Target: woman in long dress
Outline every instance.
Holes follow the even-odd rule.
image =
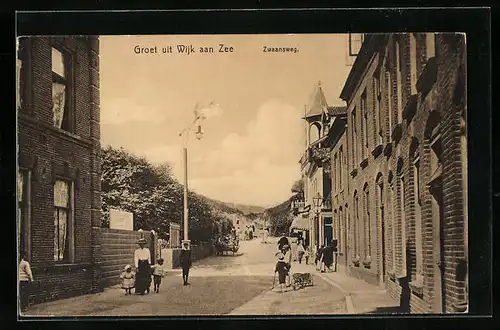
[[[134,257],[136,272],[135,293],[143,295],[147,290],[148,294],[151,281],[151,254],[149,249],[145,247],[147,242],[144,238],[138,239],[139,248],[135,250]]]

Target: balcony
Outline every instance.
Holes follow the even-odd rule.
[[[330,161],[331,156],[331,152],[329,148],[316,148],[311,150],[312,151],[311,156],[311,160],[317,164],[317,165],[322,167],[323,163]]]

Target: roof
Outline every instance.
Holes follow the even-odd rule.
[[[335,116],[339,115],[343,115],[347,114],[347,107],[345,106],[329,106],[327,109],[329,115]]]
[[[307,118],[315,116],[322,115],[323,111],[328,105],[325,97],[320,83],[319,83],[316,89],[312,100],[312,104],[309,109],[305,116],[305,118]]]
[[[380,48],[386,46],[384,41],[387,37],[387,34],[366,34],[366,36],[357,55],[345,84],[341,92],[340,98],[345,101],[349,101],[357,86],[364,73],[364,72],[372,57]]]

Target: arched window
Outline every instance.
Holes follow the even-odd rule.
[[[364,213],[363,217],[364,227],[363,225],[364,231],[364,236],[363,234],[364,242],[364,256],[367,261],[371,256],[371,229],[370,206],[370,195],[369,188],[366,182],[363,188],[364,198]]]
[[[395,188],[392,171],[389,171],[388,175],[389,195],[389,207],[391,220],[390,225],[391,223],[391,236],[390,243],[391,241],[390,247],[392,254],[391,259],[391,263],[392,273],[395,273],[396,269],[396,227],[395,204]]]
[[[406,188],[405,184],[404,171],[403,167],[404,165],[402,158],[399,158],[397,164],[397,171],[399,187],[398,198],[398,202],[400,218],[399,227],[399,231],[401,234],[401,242],[399,247],[401,254],[401,260],[399,260],[400,271],[400,275],[405,276],[406,274],[407,266],[406,259],[407,253],[406,246],[407,248],[406,239],[406,225],[405,202],[406,202],[405,197]]]
[[[338,219],[338,235],[337,240],[338,252],[341,253],[343,252],[343,243],[344,231],[344,227],[343,208],[341,207],[339,208]]]
[[[321,126],[319,123],[315,122],[311,124],[309,128],[309,142],[310,144],[313,143],[318,140],[321,136]]]
[[[359,255],[359,232],[358,228],[359,224],[359,197],[357,191],[355,191],[354,193],[354,197],[353,199],[354,203],[353,216],[354,214],[353,224],[354,254],[357,258]]]
[[[376,185],[377,195],[376,193],[377,209],[377,223],[379,224],[380,236],[381,251],[382,265],[381,273],[384,279],[386,272],[386,237],[387,237],[386,232],[387,229],[385,225],[385,203],[384,188],[383,177],[381,173],[378,173],[375,181]]]
[[[415,257],[415,262],[411,262],[411,278],[420,282],[423,280],[423,243],[422,233],[423,229],[422,222],[421,210],[422,206],[421,197],[420,163],[420,159],[418,150],[419,146],[419,142],[416,138],[412,138],[412,142],[410,146],[409,158],[412,162],[412,172],[410,176],[410,184],[413,185],[413,197],[414,215],[412,221],[414,225],[415,235],[415,249],[414,253]]]

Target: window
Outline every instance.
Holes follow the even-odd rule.
[[[337,192],[338,188],[338,182],[337,180],[338,176],[337,171],[338,173],[337,155],[337,153],[335,153],[334,156],[334,160],[333,164],[334,170],[333,176],[334,186],[334,191]]]
[[[364,158],[368,157],[368,144],[369,146],[368,139],[368,118],[367,101],[367,97],[366,88],[362,94],[360,104],[360,109],[362,117],[362,137],[363,141],[362,141],[364,149],[363,155],[363,159]]]
[[[340,146],[339,151],[339,182],[340,190],[344,189],[343,188],[342,178],[343,176],[343,171],[344,163],[343,165],[344,160],[343,155],[343,148],[344,147]]]
[[[400,198],[399,202],[400,206],[401,222],[401,226],[400,230],[401,234],[401,250],[402,254],[401,267],[401,271],[400,275],[405,276],[407,267],[406,260],[406,230],[405,207],[405,183],[402,173],[399,179],[400,183]]]
[[[70,56],[67,52],[64,52],[54,47],[52,49],[52,79],[53,121],[55,127],[68,131],[72,131],[71,95],[71,85],[70,83],[72,75]]]
[[[383,132],[382,129],[381,106],[382,98],[381,94],[380,77],[380,72],[377,72],[374,76],[374,81],[375,105],[375,112],[376,128],[376,132],[375,132],[377,144],[382,144],[382,136]]]
[[[440,136],[436,136],[433,140],[431,146],[430,168],[431,170],[431,177],[436,177],[439,173],[437,172],[441,171],[442,167],[442,152],[441,141]]]
[[[57,180],[54,185],[54,261],[59,262],[69,262],[72,258],[72,213],[72,184],[68,182],[60,180]]]
[[[416,37],[414,33],[410,33],[410,64],[411,64],[410,68],[411,90],[411,94],[413,95],[417,94],[417,90],[416,86],[417,82],[417,50]]]
[[[436,56],[436,45],[435,41],[436,37],[435,38],[435,33],[426,33],[426,58],[428,59]]]
[[[397,100],[397,118],[398,124],[402,122],[402,110],[403,112],[402,105],[402,75],[401,71],[402,69],[401,60],[402,62],[400,51],[400,45],[399,41],[396,41],[395,46],[395,52],[396,74],[396,90],[397,96],[396,94]]]
[[[422,240],[422,226],[421,209],[420,186],[420,161],[418,157],[415,157],[413,165],[414,194],[415,216],[415,239],[416,253],[415,268],[412,272],[412,280],[422,281],[423,277],[423,273],[422,266],[423,262],[422,255],[423,251]]]
[[[390,72],[386,72],[386,76],[387,90],[388,99],[387,114],[386,112],[388,122],[387,141],[388,142],[389,142],[391,138],[392,124],[392,117],[393,113],[392,112],[393,107],[392,90],[392,82]]]
[[[352,130],[352,149],[353,169],[357,167],[357,162],[358,158],[357,151],[357,144],[358,140],[357,131],[357,122],[356,113],[356,109],[355,107],[352,111],[351,116],[351,121],[353,129]]]
[[[337,240],[338,238],[337,244],[339,253],[343,252],[342,244],[343,242],[343,236],[344,232],[343,223],[344,219],[343,218],[343,214],[342,207],[339,208],[338,227],[339,225],[338,235]]]
[[[22,108],[23,104],[23,94],[22,96],[23,86],[22,76],[23,68],[23,64],[21,52],[22,50],[20,45],[19,38],[16,43],[17,47],[16,72],[16,108],[18,109]]]
[[[366,184],[365,187],[364,191],[365,197],[365,206],[364,227],[364,254],[365,258],[371,256],[371,229],[370,208],[370,203],[369,198],[370,198],[368,186]]]
[[[31,191],[30,187],[31,177],[31,172],[26,170],[19,170],[18,173],[18,238],[19,236],[18,246],[19,252],[24,251],[28,259],[30,258],[30,199]]]
[[[395,186],[392,181],[391,183],[390,181],[390,198],[391,222],[391,244],[392,256],[391,260],[392,268],[393,273],[395,273],[396,267],[396,220],[394,204],[395,198],[394,199],[395,193]]]
[[[355,191],[354,200],[354,204],[355,202],[354,208],[354,212],[355,212],[353,228],[354,230],[354,254],[357,255],[359,254],[359,232],[358,228],[359,222],[359,199],[357,194]]]

